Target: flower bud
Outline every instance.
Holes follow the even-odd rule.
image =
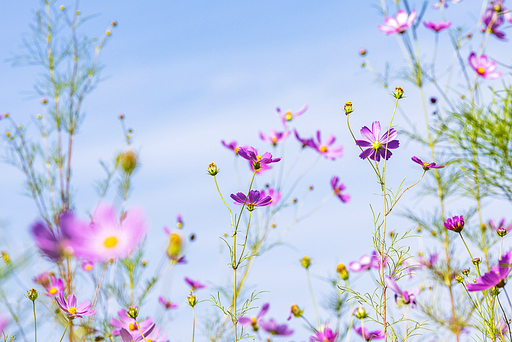
[[[125,118],[124,114],[119,114],[118,118],[121,120]]]
[[[208,165],[208,174],[211,174],[209,175],[214,176],[218,174],[220,170],[218,168],[215,163],[214,164],[213,162]]]
[[[474,265],[479,265],[481,263],[481,259],[479,258],[474,258],[472,261]]]
[[[115,27],[118,25],[117,21],[115,20],[114,19],[111,23],[112,26]]]
[[[142,259],[141,261],[141,265],[144,267],[146,267],[148,262],[147,259]]]
[[[131,318],[136,319],[138,315],[138,308],[134,306],[130,306],[127,311],[127,315]]]
[[[38,297],[38,293],[36,289],[33,288],[28,291],[27,292],[27,296],[31,301],[35,301]]]
[[[107,36],[110,36],[111,35],[111,31],[109,30],[107,30],[106,33]]]
[[[193,307],[197,304],[197,300],[196,296],[192,295],[192,293],[187,297],[188,303],[191,307]]]
[[[8,137],[12,136],[11,135],[11,134],[8,130],[6,133],[7,138]]]
[[[65,8],[64,4],[63,6],[62,4],[60,7],[60,10],[64,10]]]
[[[303,310],[299,310],[301,309],[296,305],[295,304],[291,306],[291,313],[292,313],[294,317],[298,318],[302,317],[303,313]]]
[[[311,264],[311,260],[308,256],[304,256],[301,260],[300,258],[301,265],[306,269],[308,269],[309,268]]]
[[[168,257],[172,260],[177,260],[182,251],[183,244],[181,236],[177,233],[175,232],[170,235],[169,244],[167,248],[167,253]]]
[[[430,100],[431,103],[434,104],[437,102],[437,98],[435,97],[431,97]]]
[[[354,316],[355,314],[356,318],[361,319],[367,318],[368,316],[364,308],[365,307],[359,306],[354,311]]]
[[[455,275],[455,280],[459,283],[463,283],[464,279],[462,275],[458,274]]]
[[[395,99],[399,99],[403,98],[404,91],[402,87],[396,87],[394,93],[393,92],[393,97],[397,98]]]
[[[344,264],[340,263],[337,267],[336,270],[338,274],[339,274],[341,279],[346,280],[344,281],[348,280],[349,276],[349,274]]]
[[[367,54],[367,50],[363,48],[362,47],[359,51],[359,53],[362,57],[363,56]]]
[[[9,254],[3,251],[1,253],[2,258],[6,264],[10,264],[11,262],[11,260]]]
[[[42,98],[41,101],[42,104],[47,104],[48,103],[48,99],[46,98]]]
[[[504,228],[498,228],[496,232],[498,236],[503,237],[508,233],[506,229]]]
[[[466,268],[462,270],[462,274],[466,276],[470,273],[470,270],[467,268]]]
[[[136,167],[137,165],[137,156],[133,151],[129,150],[122,154],[121,153],[120,160],[121,167],[125,172],[127,174],[131,174]]]
[[[347,115],[353,112],[355,110],[353,110],[351,101],[347,101],[344,106],[344,110],[346,114]]]

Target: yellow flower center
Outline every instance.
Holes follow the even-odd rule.
[[[74,315],[74,313],[75,315],[77,311],[75,307],[72,307],[68,309],[68,311],[69,313]]]
[[[328,149],[327,148],[325,145],[323,146],[321,146],[319,150],[321,151],[319,152],[326,153]]]
[[[276,145],[277,141],[277,137],[272,137],[272,141],[273,145]]]
[[[235,154],[239,155],[238,154],[238,150],[239,152],[240,147],[235,147],[234,150]]]
[[[150,339],[147,339],[147,342],[152,342],[154,340]]]
[[[49,291],[50,295],[51,293],[52,295],[57,293],[59,291],[55,288],[51,288]]]
[[[130,331],[133,331],[137,329],[136,325],[132,323],[130,323],[129,328]]]
[[[256,156],[256,158],[258,161],[262,159],[262,156]]]
[[[285,115],[285,119],[288,121],[291,121],[293,117],[292,113],[291,112],[287,112]]]
[[[381,144],[380,141],[375,141],[373,142],[372,143],[372,149],[378,150],[381,148]]]
[[[86,270],[92,270],[92,265],[89,264],[85,266]]]
[[[336,195],[340,195],[341,191],[339,188],[335,188],[334,191],[334,192]]]
[[[176,233],[172,233],[170,237],[170,240],[168,248],[168,254],[172,257],[176,257],[181,253],[182,247],[182,241],[180,235]]]
[[[477,73],[481,75],[485,74],[485,69],[481,67],[480,66],[477,70]]]
[[[251,320],[251,325],[255,325],[257,323],[257,319],[254,317],[252,317]]]
[[[113,236],[109,236],[111,237],[106,238],[104,242],[104,246],[108,248],[112,248],[116,246],[118,244],[118,240],[117,237]]]

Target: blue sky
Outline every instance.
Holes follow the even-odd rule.
[[[211,285],[222,284],[227,266],[218,261],[219,236],[229,229],[229,216],[216,192],[212,178],[205,175],[207,164],[214,161],[222,169],[218,179],[225,196],[247,188],[247,174],[240,185],[235,179],[232,154],[219,144],[222,139],[267,148],[258,138],[258,132],[282,128],[274,107],[296,110],[308,103],[309,110],[293,123],[302,136],[312,136],[319,128],[325,136],[333,133],[344,146],[344,157],[337,161],[321,160],[315,169],[300,185],[304,190],[310,183],[316,186],[308,204],[312,206],[330,193],[329,179],[338,174],[352,197],[350,204],[342,204],[334,197],[314,215],[294,227],[283,245],[257,260],[250,284],[256,288],[269,291],[262,296],[262,301],[272,301],[270,315],[283,322],[287,316],[290,304],[305,306],[313,319],[305,278],[297,260],[307,253],[314,260],[313,275],[318,300],[329,288],[319,277],[334,273],[337,262],[349,262],[372,250],[371,236],[372,226],[368,201],[379,205],[378,186],[367,163],[358,159],[358,153],[348,133],[342,108],[345,101],[352,100],[356,111],[352,116],[353,131],[376,120],[388,122],[395,101],[374,80],[370,73],[361,69],[358,49],[367,48],[373,65],[381,71],[387,60],[396,71],[404,63],[394,36],[385,36],[375,27],[383,21],[374,1],[325,1],[321,3],[310,1],[222,1],[182,1],[123,2],[113,1],[83,1],[81,11],[85,14],[99,14],[83,26],[88,36],[100,36],[114,18],[119,23],[101,57],[104,79],[86,101],[84,109],[87,116],[77,140],[74,163],[74,190],[78,211],[83,216],[95,203],[94,182],[103,175],[97,160],[109,160],[124,147],[117,115],[124,112],[128,126],[134,129],[134,145],[140,153],[140,167],[135,176],[134,191],[129,204],[143,207],[151,226],[148,244],[164,250],[162,226],[173,226],[176,213],[181,212],[186,222],[185,233],[195,232],[198,237],[187,255],[189,263],[167,279],[170,289],[160,288],[184,307],[167,329],[172,341],[189,339],[190,312],[184,304],[187,289],[181,279],[185,276],[209,280]],[[24,125],[42,109],[39,100],[30,90],[40,71],[35,67],[13,68],[7,60],[19,51],[22,39],[28,32],[37,1],[3,3],[0,27],[5,34],[0,36],[0,51],[3,87],[0,93],[0,112],[7,112]],[[33,203],[21,193],[23,177],[9,165],[1,164],[0,188],[0,219],[5,225],[4,236],[10,236],[9,244],[29,248],[32,243],[26,232],[37,216]],[[406,185],[415,181],[422,173],[410,160],[412,155],[429,156],[404,139],[388,166],[395,187],[407,176]],[[407,96],[402,106],[411,121],[423,129],[423,116],[414,87],[403,80],[394,79],[390,87],[404,86]],[[445,13],[454,20],[469,22],[478,15],[480,8],[465,1],[458,5],[451,5]],[[434,204],[428,201],[420,202],[414,194],[410,195],[397,209],[407,206],[426,211]],[[420,37],[428,37],[423,54],[428,55],[433,43],[432,33],[420,29]],[[290,137],[283,158],[294,158],[297,144]],[[401,229],[413,228],[411,224],[395,215],[390,222]],[[205,302],[198,309],[199,318],[214,310]],[[295,321],[296,339],[307,339],[304,330]],[[440,21],[441,14],[429,8],[426,19]],[[501,204],[486,212],[486,218],[510,206]],[[306,151],[303,169],[316,157],[313,151]],[[493,40],[490,51],[499,51],[501,46]],[[239,162],[239,170],[248,172],[245,163]],[[394,123],[406,125],[400,114]],[[118,203],[113,190],[108,199]],[[268,178],[257,182],[261,188]],[[449,41],[441,35],[441,45]],[[150,263],[159,261],[149,255]],[[458,203],[448,203],[455,209]]]

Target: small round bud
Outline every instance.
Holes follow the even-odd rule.
[[[467,37],[469,39],[473,38],[472,37],[472,34],[467,34],[466,38]]]
[[[80,11],[78,9],[76,12],[76,15],[79,15],[80,13]]]
[[[465,95],[461,95],[461,99],[465,99]]]
[[[60,7],[60,10],[64,10],[65,8],[64,4],[63,6],[62,4]]]
[[[430,100],[431,103],[434,104],[437,102],[437,98],[435,97],[431,97]]]
[[[299,310],[301,309],[296,305],[295,304],[291,306],[291,313],[294,317],[298,318],[302,317],[303,314],[303,310]]]
[[[419,286],[421,291],[423,291],[425,288],[426,287],[422,284],[420,284],[420,286]]]
[[[271,226],[271,228],[276,228],[276,224],[274,222]]]
[[[117,21],[115,20],[114,19],[111,23],[112,26],[115,27],[118,25]]]
[[[466,276],[470,273],[470,270],[467,268],[466,268],[462,270],[462,274]]]
[[[144,267],[146,267],[148,262],[147,259],[142,259],[141,261],[141,265]]]
[[[37,119],[41,119],[42,117],[39,113],[37,116]]]
[[[176,260],[180,258],[179,257],[182,251],[183,247],[183,243],[182,238],[180,234],[175,232],[170,235],[169,244],[167,248],[167,253],[168,257],[172,260]]]
[[[354,311],[354,316],[355,314],[356,318],[361,319],[367,318],[368,316],[364,308],[365,307],[359,306]]]
[[[506,235],[507,235],[508,231],[504,228],[498,228],[496,232],[498,236],[503,237]]]
[[[133,132],[133,130],[132,129],[128,129],[128,133],[132,134]]]
[[[35,289],[33,288],[28,291],[27,292],[27,296],[31,301],[35,301],[38,297],[38,291]]]
[[[313,185],[311,185],[308,187],[309,190],[313,190],[314,189]]]
[[[9,117],[9,113],[5,112],[7,113],[4,113],[4,117],[7,118]]]
[[[192,293],[187,297],[188,303],[191,307],[193,307],[197,304],[197,300],[196,296],[192,295]]]
[[[463,283],[464,279],[462,275],[458,274],[455,275],[455,280],[459,283]]]
[[[136,319],[138,315],[138,308],[134,306],[130,306],[127,311],[127,315],[131,318]]]
[[[11,137],[11,133],[8,131],[7,130],[6,135],[7,137]]]
[[[472,261],[474,265],[479,265],[481,263],[481,259],[479,258],[474,258]]]
[[[338,264],[336,268],[336,272],[339,274],[340,278],[346,281],[349,277],[349,274],[347,270],[346,271],[346,267],[344,264],[340,263],[341,264]]]
[[[17,130],[21,130],[22,128],[22,126],[20,124],[17,128],[19,129]]]
[[[112,35],[111,34],[111,31],[109,30],[107,30],[105,34],[108,36]]]
[[[307,269],[309,268],[311,264],[311,260],[308,256],[304,256],[301,260],[300,258],[300,262],[303,268]]]
[[[359,51],[359,53],[361,56],[365,56],[367,54],[367,50],[363,48],[362,47]]]
[[[214,176],[218,174],[220,170],[218,168],[215,163],[214,164],[213,162],[208,165],[208,174],[212,176]]]
[[[46,98],[42,98],[41,101],[42,104],[47,104],[48,103],[48,99]]]
[[[292,204],[293,202],[294,204],[298,202],[297,198],[295,198],[292,200]]]
[[[1,254],[2,258],[6,264],[10,264],[11,262],[11,260],[9,254],[6,252],[2,251]]]
[[[393,92],[393,97],[397,98],[395,99],[399,99],[403,98],[404,91],[402,87],[396,87],[394,93]]]
[[[422,231],[421,226],[419,226],[416,228],[416,232],[420,233]]]
[[[133,151],[129,150],[128,151],[120,155],[120,163],[121,167],[127,174],[131,174],[136,167],[137,165],[137,156]]]
[[[124,114],[119,114],[118,118],[121,120],[124,119],[125,115],[124,117]]]
[[[346,114],[347,115],[353,112],[355,110],[353,110],[351,101],[347,101],[344,106],[344,111]]]
[[[367,65],[364,63],[362,63],[361,66],[363,68]]]

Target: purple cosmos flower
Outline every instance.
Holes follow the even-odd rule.
[[[380,122],[376,121],[372,123],[372,130],[365,126],[360,131],[361,135],[368,140],[356,140],[357,144],[362,148],[367,148],[358,156],[362,159],[368,158],[372,160],[380,161],[381,157],[388,159],[391,157],[392,153],[389,149],[395,149],[399,147],[399,140],[393,140],[397,135],[396,130],[392,128],[384,133],[379,140],[381,129]]]
[[[384,21],[385,25],[377,25],[380,30],[388,35],[391,34],[398,33],[402,34],[410,27],[411,27],[413,23],[416,18],[416,12],[414,9],[409,16],[405,10],[401,10],[397,12],[396,17],[386,17]]]
[[[480,76],[487,79],[496,79],[501,76],[501,72],[495,72],[497,66],[495,62],[488,59],[487,55],[481,55],[479,58],[473,51],[469,57],[469,62],[472,67],[477,73]]]
[[[240,317],[238,321],[242,326],[242,327],[246,327],[251,326],[255,332],[259,330],[258,322],[262,316],[263,316],[268,312],[269,308],[269,303],[264,303],[264,305],[262,306],[260,311],[256,317],[251,317],[251,318],[244,316]]]
[[[68,295],[67,300],[64,297],[63,292],[60,292],[58,296],[56,297],[56,301],[59,307],[64,311],[71,317],[76,318],[74,317],[80,318],[84,316],[90,316],[96,313],[95,309],[90,310],[91,304],[89,301],[86,301],[77,306],[77,301],[76,297],[72,294]]]
[[[145,336],[147,339],[148,337],[151,333],[155,327],[155,324],[152,324],[149,328],[144,331],[143,329],[143,333],[144,337],[143,337],[138,330],[133,333],[124,328],[120,328],[120,335],[122,339],[123,342],[138,342],[143,341]],[[135,336],[132,335],[137,335]]]
[[[293,330],[289,329],[286,324],[277,324],[277,323],[274,319],[270,319],[268,322],[261,319],[260,321],[260,325],[262,329],[274,336],[289,336],[293,334]]]
[[[294,130],[294,133],[298,141],[299,140],[302,144],[302,148],[309,147],[316,149],[316,146],[313,139],[312,138],[306,139],[301,139],[296,130]]]
[[[437,261],[438,257],[438,253],[433,253],[435,254],[430,254],[429,258],[427,259],[426,260],[423,256],[419,256],[418,260],[422,266],[428,268],[432,268],[435,264]]]
[[[178,307],[178,305],[174,303],[173,304],[170,300],[166,300],[163,296],[159,296],[159,302],[163,305],[166,310],[173,309],[179,308]]]
[[[449,218],[444,224],[445,227],[449,230],[459,233],[462,231],[465,223],[462,214],[459,218],[459,216],[454,216],[453,218]]]
[[[395,301],[398,305],[398,299],[401,298],[401,304],[411,304],[411,308],[414,308],[416,305],[416,296],[420,293],[421,289],[419,287],[415,287],[411,292],[405,290],[401,290],[393,279],[387,275],[385,275],[385,282],[386,286],[390,288],[395,294]]]
[[[497,265],[493,266],[490,272],[486,273],[482,276],[476,279],[476,283],[468,283],[466,286],[468,291],[480,291],[489,289],[495,287],[501,288],[505,285],[505,281],[512,269],[511,258],[511,252],[509,251],[501,257]]]
[[[91,261],[85,261],[87,262],[83,262],[81,266],[82,270],[86,271],[84,272],[89,272],[93,270],[94,266],[94,263]]]
[[[293,120],[292,119],[301,115],[308,109],[308,105],[304,105],[301,109],[294,113],[295,112],[290,111],[290,110],[285,113],[284,114],[278,106],[276,109],[277,113],[279,117],[280,117],[282,121],[284,126],[286,126],[286,122],[289,121]]]
[[[268,142],[274,146],[276,146],[279,142],[283,141],[288,137],[290,132],[288,131],[280,132],[274,131],[276,130],[271,130],[268,135],[268,136],[261,132],[259,134],[260,138],[264,141]]]
[[[240,192],[236,194],[231,194],[230,197],[235,200],[234,204],[241,205],[245,204],[245,205],[250,212],[256,208],[254,207],[263,206],[271,205],[272,199],[270,196],[263,197],[259,191],[255,190],[251,190],[248,197],[246,199],[246,195]]]
[[[439,0],[439,2],[433,5],[433,8],[439,8],[444,5],[445,8],[449,7],[448,6],[447,0]],[[452,3],[458,3],[463,0],[451,0]]]
[[[191,286],[191,290],[194,291],[197,289],[201,289],[206,287],[206,285],[202,284],[198,281],[195,281],[187,277],[186,276],[185,281]]]
[[[450,27],[451,23],[451,22],[448,21],[448,22],[441,21],[436,23],[434,22],[426,22],[424,21],[423,23],[425,27],[431,30],[436,32],[436,33],[441,31]]]
[[[499,225],[495,225],[493,220],[489,220],[488,224],[495,232],[502,231],[508,233],[512,230],[512,223],[505,225],[505,218],[504,218],[497,224]]]
[[[370,269],[371,268],[379,269],[380,262],[380,258],[377,255],[376,251],[373,251],[371,256],[367,255],[364,255],[360,257],[359,262],[355,261],[352,261],[349,265],[350,270],[354,272],[362,272]],[[384,260],[384,265],[386,265],[386,260]]]
[[[354,324],[353,329],[353,330],[361,336],[367,341],[370,341],[384,338],[384,334],[382,331],[378,330],[374,331],[370,331],[366,328],[360,327],[356,327]]]
[[[340,193],[346,188],[344,184],[340,182],[338,185],[339,179],[337,176],[333,176],[331,180],[331,186],[335,194],[341,201],[345,203],[349,202],[350,198],[350,195]]]
[[[236,141],[233,141],[228,144],[223,140],[221,142],[223,146],[231,150],[237,155],[238,155],[238,152],[241,147],[239,145],[238,146]]]
[[[125,329],[129,333],[130,333],[133,339],[135,339],[140,336],[140,332],[138,331],[136,323],[134,319],[129,317],[125,309],[120,309],[118,312],[119,320],[115,318],[111,318],[110,324],[116,328],[112,330],[112,336],[119,336],[121,329]],[[141,322],[138,322],[140,329],[144,332],[148,330],[153,324],[152,318],[149,318]]]
[[[57,278],[51,275],[50,280],[50,281],[47,286],[44,286],[47,291],[47,296],[51,297],[55,297],[59,295],[63,292],[64,288],[64,285],[62,280]]]
[[[315,145],[316,150],[325,157],[329,159],[334,160],[341,157],[343,154],[342,149],[343,151],[343,146],[332,146],[336,139],[333,135],[329,135],[324,143],[321,142],[321,135],[320,131],[317,131],[316,136],[317,142],[313,141]]]
[[[70,214],[63,214],[60,218],[61,228],[58,233],[56,232],[52,232],[46,224],[40,221],[35,222],[31,227],[31,231],[36,241],[36,243],[40,250],[49,258],[55,261],[60,259],[64,255],[73,255],[73,250],[69,245],[69,241],[73,238],[70,234],[70,231],[64,227],[62,223]]]
[[[281,199],[281,195],[280,191],[274,189],[270,187],[267,188],[260,191],[260,197],[263,198],[267,197],[267,196],[271,197],[272,200],[270,204],[268,205],[273,206],[274,206],[278,204]],[[267,194],[268,192],[268,196]]]
[[[422,166],[425,171],[427,171],[431,169],[431,168],[440,169],[438,168],[443,168],[446,166],[441,166],[435,163],[431,163],[423,162],[422,160],[415,156],[414,156],[410,159],[416,163]]]
[[[249,161],[256,172],[261,168],[261,165],[279,162],[282,158],[275,158],[273,159],[271,153],[267,152],[260,156],[255,148],[251,147],[241,147],[238,152],[241,157]]]
[[[326,328],[322,331],[317,331],[316,334],[310,337],[310,342],[334,342],[338,336],[338,332],[333,332],[330,328]]]
[[[499,15],[499,11],[495,11],[494,6],[490,6],[485,12],[482,16],[482,21],[484,25],[482,28],[482,32],[488,31],[489,33],[494,34],[497,38],[501,40],[505,40],[505,33],[499,30],[500,26],[503,24],[504,20],[503,15]]]

